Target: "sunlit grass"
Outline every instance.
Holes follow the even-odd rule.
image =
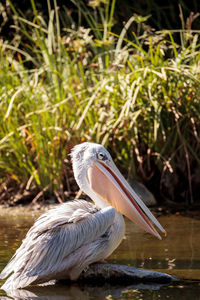
[[[48,0],[49,14],[48,24],[39,14],[33,0],[31,2],[34,14],[32,22],[25,19],[12,7],[19,24],[19,36],[11,43],[3,42],[0,46],[0,117],[1,121],[0,134],[0,165],[1,179],[11,177],[28,188],[36,185],[39,190],[61,191],[65,190],[64,175],[65,164],[69,161],[68,154],[72,146],[83,141],[91,141],[104,144],[109,149],[117,162],[130,178],[134,176],[148,182],[155,174],[158,185],[157,189],[162,191],[162,184],[165,177],[171,174],[175,177],[181,172],[186,183],[190,200],[193,200],[192,177],[200,163],[199,153],[200,149],[199,131],[200,125],[200,101],[199,32],[179,31],[185,43],[179,46],[174,40],[171,31],[154,32],[142,30],[142,25],[148,18],[133,16],[119,36],[112,32],[115,1],[98,4],[93,14],[81,1],[77,2],[80,13],[88,24],[87,28],[75,27],[75,23],[71,19],[71,28],[61,28],[57,9],[51,7]],[[132,40],[126,38],[126,31],[133,21],[137,26],[137,34],[133,33]],[[21,36],[26,37],[26,44]]]

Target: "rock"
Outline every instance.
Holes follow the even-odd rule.
[[[26,287],[26,289],[19,289],[6,291],[7,296],[17,299],[31,299],[35,298],[48,299],[66,299],[66,294],[68,299],[91,299],[94,295],[98,295],[98,299],[105,299],[111,295],[115,298],[121,297],[125,291],[129,290],[138,289],[158,290],[162,287],[172,283],[178,280],[178,278],[164,273],[136,268],[130,266],[111,264],[96,263],[89,266],[87,270],[83,272],[76,282],[68,280],[57,281],[53,280],[46,283]],[[0,299],[11,299],[6,297]]]
[[[131,179],[130,178],[129,183],[131,186],[140,197],[144,203],[148,206],[152,206],[156,205],[156,200],[154,196],[145,186],[145,185],[133,179]]]
[[[82,272],[77,282],[82,282],[87,281],[87,283],[107,283],[118,284],[123,282],[127,284],[134,283],[170,283],[178,280],[178,278],[165,273],[137,268],[129,266],[124,265],[112,264],[108,264],[97,263],[90,265],[86,271]]]

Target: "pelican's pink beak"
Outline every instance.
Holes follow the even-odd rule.
[[[127,217],[132,221],[137,224],[145,230],[160,239],[162,239],[152,224],[153,222],[165,235],[166,232],[157,220],[139,197],[131,187],[125,179],[112,161],[107,162],[95,162],[92,167],[88,168],[88,178],[91,189],[103,200]]]

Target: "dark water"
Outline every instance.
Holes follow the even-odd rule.
[[[136,285],[126,286],[122,284],[119,286],[103,285],[105,286],[94,286],[74,284],[70,286],[59,285],[53,286],[39,286],[17,291],[11,295],[7,295],[4,291],[0,290],[0,299],[38,299],[70,299],[129,299],[146,300],[151,299],[155,300],[172,299],[195,299],[200,299],[200,218],[194,218],[177,215],[159,217],[159,220],[168,233],[167,237],[160,241],[150,235],[145,233],[128,221],[127,222],[126,238],[119,247],[110,257],[107,261],[112,262],[161,271],[181,277],[179,282],[167,286],[153,285]],[[26,233],[38,214],[29,212],[17,211],[15,210],[11,212],[0,211],[0,270],[4,267],[20,244]]]

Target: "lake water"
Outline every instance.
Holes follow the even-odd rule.
[[[74,284],[70,286],[61,285],[41,287],[42,286],[28,288],[17,291],[11,295],[7,295],[4,291],[0,290],[0,299],[38,299],[60,299],[70,299],[135,299],[140,300],[157,299],[161,300],[166,299],[191,299],[195,300],[200,298],[200,217],[187,217],[179,215],[172,215],[168,216],[161,216],[158,218],[160,222],[169,234],[160,241],[139,229],[126,219],[126,237],[116,251],[106,260],[109,262],[130,265],[164,272],[181,277],[181,280],[173,284],[167,285],[132,285],[126,286],[122,284],[117,286],[112,286],[107,284],[103,286],[98,286]],[[19,246],[27,231],[39,214],[33,212],[13,209],[15,210],[0,210],[0,270],[4,269],[3,268]]]

